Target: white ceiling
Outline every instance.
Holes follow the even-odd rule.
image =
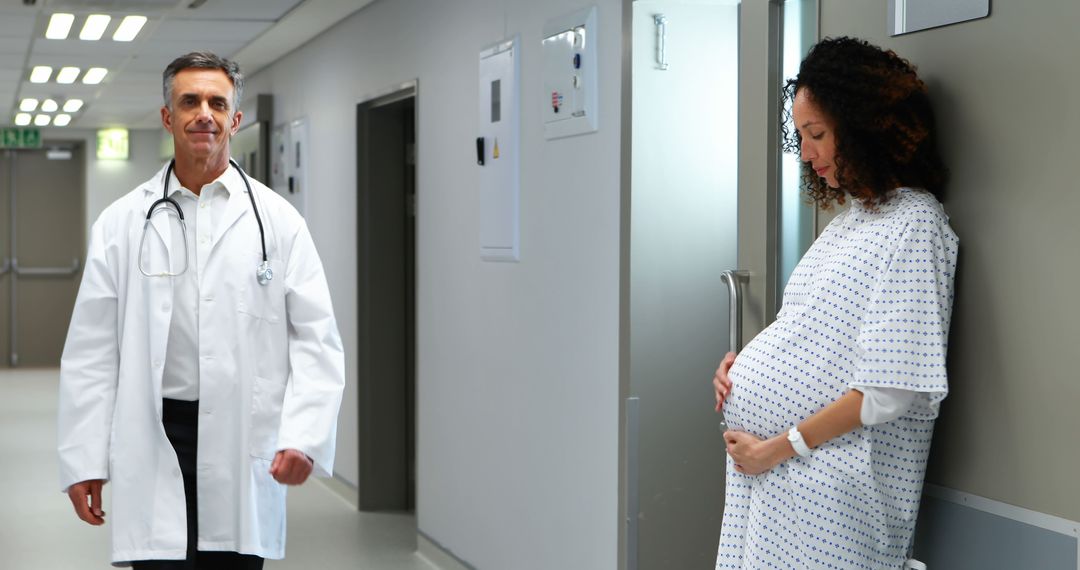
[[[176,57],[192,51],[212,51],[223,57],[234,58],[245,47],[244,57],[238,59],[244,72],[249,75],[371,2],[365,0],[37,0],[28,6],[25,0],[0,0],[0,125],[12,126],[21,98],[53,99],[62,105],[69,98],[84,99],[84,108],[75,114],[69,128],[95,128],[113,126],[150,129],[160,125],[161,72]],[[101,85],[56,84],[55,73],[60,66],[105,67],[110,71]],[[150,18],[134,42],[113,42],[110,37],[124,15],[139,14]],[[104,13],[114,17],[101,41],[84,41],[77,38],[86,15]],[[77,17],[67,40],[50,40],[43,37],[50,17],[55,12],[73,13]],[[46,84],[29,83],[29,72],[36,65],[52,65],[55,76]],[[280,38],[283,34],[289,38],[288,43],[257,41],[262,36]]]

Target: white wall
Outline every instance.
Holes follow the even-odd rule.
[[[599,0],[600,132],[551,142],[544,140],[540,110],[544,102],[539,45],[544,21],[589,5],[576,0],[398,0],[377,2],[248,80],[247,94],[273,93],[277,123],[306,116],[310,121],[311,161],[307,219],[323,258],[347,352],[348,388],[339,427],[338,476],[357,482],[356,351],[356,104],[367,96],[418,78],[418,226],[417,247],[418,371],[418,518],[420,531],[479,569],[615,568],[617,546],[619,213],[621,0]],[[479,260],[475,150],[479,49],[515,33],[522,39],[521,263],[484,263]]]

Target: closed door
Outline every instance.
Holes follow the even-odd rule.
[[[624,432],[626,534],[622,566],[628,570],[714,568],[723,512],[725,456],[722,417],[715,412],[711,378],[722,356],[732,347],[732,304],[721,272],[737,269],[743,329],[733,337],[748,340],[776,315],[787,274],[813,238],[813,209],[798,196],[798,180],[783,176],[792,160],[779,151],[778,89],[794,59],[795,70],[807,43],[816,37],[816,0],[745,2],[722,0],[634,0],[633,6],[629,266],[629,335],[628,382]]]
[[[0,217],[4,230],[0,236],[0,265],[8,268],[0,280],[0,359],[9,366],[58,367],[78,285],[85,247],[84,166],[82,143],[50,144],[49,149],[4,151],[0,166]]]

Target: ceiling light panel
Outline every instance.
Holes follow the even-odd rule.
[[[60,40],[67,39],[72,25],[74,21],[74,15],[66,13],[57,13],[52,15],[46,31],[46,38]]]
[[[132,15],[127,16],[123,19],[112,37],[113,41],[128,42],[135,39],[147,20],[145,16]]]
[[[49,125],[51,121],[51,115],[39,114],[34,117],[34,124],[40,127]]]
[[[60,114],[55,117],[53,123],[55,126],[62,127],[67,126],[71,121],[71,116],[67,114]]]
[[[37,98],[24,98],[20,103],[19,110],[25,112],[32,112],[36,110],[39,102]]]
[[[104,79],[108,72],[107,68],[96,67],[92,67],[85,73],[82,80],[84,84],[92,84],[90,85],[99,84]]]
[[[35,66],[32,70],[30,80],[33,83],[46,83],[52,75],[52,67],[48,66]]]
[[[32,120],[32,116],[28,113],[18,113],[15,118],[15,124],[18,126],[26,126],[30,124]]]
[[[51,113],[56,112],[59,108],[59,106],[55,100],[51,99],[47,99],[42,102],[41,107],[41,112]]]
[[[56,76],[57,83],[64,84],[71,84],[75,82],[79,75],[80,71],[78,67],[67,66],[60,69]]]
[[[103,36],[111,20],[111,16],[99,14],[95,14],[87,17],[79,36],[81,40],[97,41]]]
[[[82,99],[70,99],[65,102],[63,109],[64,113],[74,113],[79,111],[82,107],[84,103]]]

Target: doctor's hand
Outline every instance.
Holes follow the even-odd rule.
[[[105,481],[100,479],[83,481],[72,485],[68,489],[68,495],[79,518],[88,523],[96,526],[104,524],[105,513],[101,507],[102,489]]]
[[[286,485],[299,485],[305,482],[313,470],[313,462],[306,454],[294,449],[286,449],[277,452],[270,468],[270,473],[277,482]]]
[[[746,475],[756,475],[767,472],[780,463],[789,459],[795,455],[793,448],[786,438],[786,433],[779,436],[764,440],[750,433],[734,430],[724,432],[724,438],[728,455],[733,459],[736,471]]]
[[[719,367],[715,373],[713,380],[714,391],[715,389],[716,404],[715,411],[720,412],[723,404],[732,387],[732,382],[728,376],[728,372],[734,363],[736,356],[736,352],[728,352],[722,360]]]

